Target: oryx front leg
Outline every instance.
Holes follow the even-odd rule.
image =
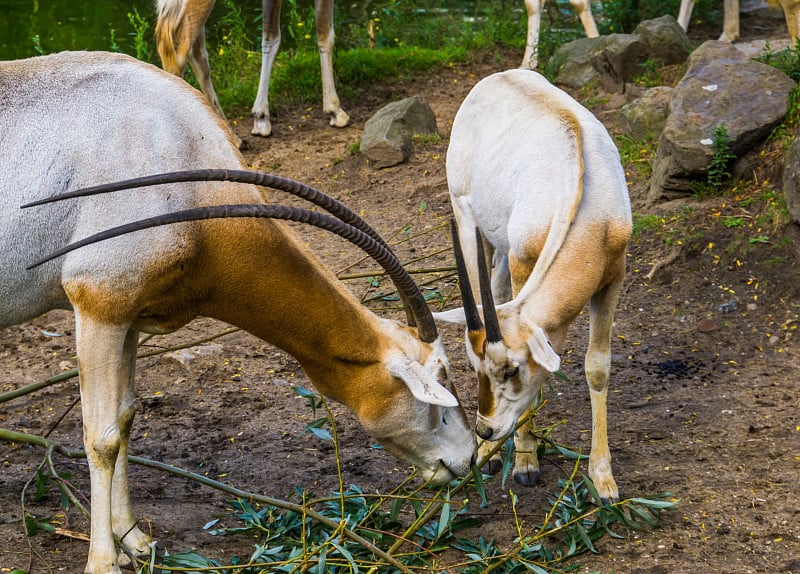
[[[540,474],[537,452],[538,442],[535,436],[534,424],[531,416],[527,424],[523,424],[514,434],[515,460],[512,474],[515,481],[523,486],[532,486],[537,482]],[[494,475],[502,469],[502,454],[498,451],[491,456],[481,468],[484,473]],[[486,440],[479,443],[478,454],[478,461],[484,460],[499,442]],[[530,415],[526,414],[526,418]]]
[[[125,340],[120,372],[122,377],[122,393],[119,411],[120,445],[112,481],[112,528],[115,535],[130,552],[137,556],[143,556],[149,553],[149,545],[153,540],[139,529],[131,507],[128,478],[128,451],[130,434],[135,415],[134,404],[135,399],[134,384],[136,357],[138,346],[138,331],[129,330]]]
[[[89,553],[86,569],[86,574],[116,574],[120,572],[113,534],[124,535],[127,544],[135,550],[146,550],[149,539],[134,526],[127,490],[127,476],[114,474],[127,472],[127,461],[121,463],[118,457],[127,456],[127,442],[133,417],[132,392],[131,388],[136,347],[136,333],[129,330],[129,325],[111,325],[86,317],[76,310],[76,337],[79,365],[84,437],[84,443],[90,470],[91,486],[91,529]]]
[[[592,297],[590,305],[590,339],[585,359],[585,373],[589,387],[592,412],[592,441],[589,462],[589,475],[601,497],[601,503],[605,504],[619,500],[619,492],[613,476],[607,433],[607,398],[611,359],[610,352],[611,332],[614,310],[616,306],[622,281],[621,277],[599,291]]]

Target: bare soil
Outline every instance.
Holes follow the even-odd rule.
[[[627,166],[635,213],[664,216],[653,229],[644,229],[630,247],[628,276],[616,320],[609,413],[609,434],[616,476],[623,498],[669,491],[680,501],[654,532],[600,541],[598,554],[583,556],[579,572],[673,573],[800,573],[800,409],[798,227],[774,216],[764,194],[780,188],[782,152],[776,143],[751,153],[758,179],[741,182],[724,197],[685,200],[652,207],[644,206],[648,156]],[[444,160],[452,119],[467,90],[482,76],[517,65],[518,54],[501,52],[419,77],[376,86],[357,100],[344,102],[354,121],[348,129],[331,129],[318,109],[279,109],[271,139],[251,138],[246,118],[235,129],[251,145],[245,156],[252,167],[307,182],[350,204],[385,236],[413,237],[396,248],[404,261],[445,250],[409,267],[426,269],[450,265],[449,240],[442,226],[450,215]],[[194,471],[250,491],[287,499],[298,487],[322,496],[339,488],[333,446],[302,430],[313,417],[305,399],[297,397],[291,386],[312,387],[295,359],[247,334],[236,331],[184,356],[142,358],[138,366],[138,400],[132,453]],[[0,442],[0,572],[18,568],[34,572],[81,572],[86,561],[88,522],[72,508],[65,516],[54,488],[35,501],[35,486],[29,484],[45,454],[37,447]],[[218,560],[249,556],[254,540],[211,536],[202,527],[216,517],[233,525],[225,495],[183,479],[134,465],[131,472],[133,499],[145,527],[171,552],[194,549]],[[1,393],[75,367],[72,315],[55,312],[0,333]],[[415,94],[424,96],[438,118],[441,142],[419,143],[409,163],[377,172],[350,150],[359,140],[364,122],[384,103]],[[42,435],[74,448],[82,447],[77,380],[73,380],[1,405],[0,427]],[[589,448],[590,405],[581,367],[588,325],[581,316],[574,325],[562,368],[574,383],[553,380],[538,425],[564,422],[552,435],[562,444],[585,451]],[[527,525],[540,523],[547,508],[545,496],[571,469],[571,462],[547,456],[539,484],[529,488],[496,482],[489,485],[490,506],[471,510],[482,522],[478,535],[508,546],[517,535],[508,491],[517,493],[519,518]],[[388,491],[410,473],[408,468],[378,448],[346,409],[334,404],[344,480],[368,491]],[[312,249],[334,270],[351,273],[371,267],[348,267],[362,258],[349,245],[321,233],[298,227]],[[442,328],[462,400],[471,417],[476,411],[475,384],[463,351],[460,329]],[[200,318],[177,333],[145,342],[143,352],[218,334],[228,326]],[[618,109],[626,97],[589,90],[573,95],[590,106],[614,133],[619,133]],[[51,517],[62,534],[41,532],[26,541],[23,525],[22,494],[27,512],[41,518]],[[57,466],[88,496],[88,471],[84,462],[56,458]],[[450,296],[453,279],[430,273],[417,275]],[[347,281],[359,298],[376,290],[365,278]],[[728,228],[726,215],[742,221]],[[399,317],[398,310],[377,311]],[[458,305],[457,294],[446,305]]]

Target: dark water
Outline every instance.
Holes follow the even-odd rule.
[[[128,19],[136,13],[150,25],[141,35],[150,45],[151,61],[156,62],[153,41],[153,29],[155,25],[155,0],[0,0],[0,59],[16,59],[65,50],[118,50],[137,56],[134,37],[136,28]],[[434,14],[444,12],[471,14],[487,0],[340,0],[335,5],[337,29],[355,18],[363,22],[369,12],[380,13],[388,9]],[[261,21],[261,0],[235,0],[234,5],[240,10],[250,29],[255,47],[260,45]],[[216,24],[230,9],[223,0],[217,0],[207,27],[209,45],[215,45]],[[287,19],[293,10],[302,15],[310,14],[313,9],[313,0],[283,0],[283,21]],[[284,46],[291,44],[291,35],[284,34]],[[517,4],[522,11],[522,0],[507,0]]]
[[[153,30],[155,22],[155,1],[149,0],[0,0],[0,59],[15,59],[38,55],[40,50],[45,53],[67,50],[110,50],[116,48],[135,56],[136,52],[133,36],[135,28],[129,21],[129,15],[137,13],[150,24],[143,36],[152,44]],[[248,19],[255,20],[260,16],[261,1],[236,1]],[[212,19],[225,9],[224,2],[217,2]],[[254,23],[254,35],[259,34],[260,23]]]

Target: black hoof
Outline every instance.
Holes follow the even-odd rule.
[[[502,466],[502,461],[499,459],[492,458],[480,469],[484,474],[495,475],[501,470]]]
[[[533,486],[538,480],[540,474],[538,470],[530,472],[517,472],[516,469],[513,473],[513,477],[516,482],[524,486]]]
[[[608,506],[615,503],[619,502],[619,498],[618,496],[616,497],[601,497],[601,498],[600,502],[601,506]]]

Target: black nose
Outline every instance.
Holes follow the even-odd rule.
[[[493,434],[493,429],[484,423],[479,420],[476,424],[476,432],[480,438],[486,440],[490,438]]]

